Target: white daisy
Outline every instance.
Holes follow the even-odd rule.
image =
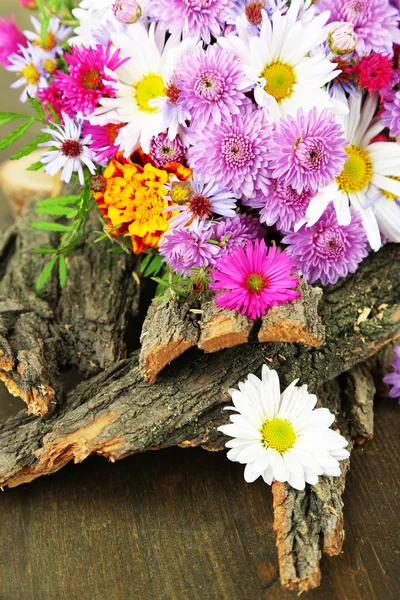
[[[348,159],[341,174],[337,177],[335,182],[324,188],[312,199],[306,213],[308,226],[317,222],[329,203],[334,202],[339,224],[346,225],[351,221],[350,205],[360,213],[371,247],[377,251],[381,245],[380,231],[391,241],[400,242],[400,207],[396,201],[400,196],[400,145],[394,142],[378,142],[370,143],[372,139],[384,129],[382,121],[374,117],[378,102],[378,95],[368,97],[362,106],[362,95],[355,93],[348,100],[349,113],[344,116],[337,116],[337,120],[342,124],[348,144],[346,148]],[[341,101],[347,102],[343,93],[335,88],[334,94],[341,97]]]
[[[42,51],[37,47],[28,44],[28,47],[24,48],[20,45],[20,50],[21,54],[12,54],[9,58],[10,65],[5,66],[7,70],[16,73],[21,76],[18,80],[11,85],[11,88],[25,87],[20,98],[21,103],[26,103],[28,95],[33,98],[36,94],[39,88],[43,88],[48,86],[47,78],[49,71],[46,72],[44,64],[44,56]]]
[[[326,40],[329,28],[325,27],[330,12],[326,11],[309,21],[298,20],[299,11],[303,4],[302,0],[293,0],[286,14],[282,16],[279,11],[275,11],[270,20],[263,10],[263,20],[259,36],[255,35],[250,36],[245,15],[238,18],[236,24],[238,36],[232,34],[218,39],[220,45],[238,56],[242,63],[248,85],[255,85],[254,94],[256,102],[267,109],[273,122],[288,114],[294,114],[300,106],[306,111],[317,105],[320,109],[333,106],[327,91],[321,88],[337,75],[336,65],[326,58],[323,52],[315,52],[312,56],[308,55]]]
[[[72,13],[79,22],[79,26],[74,29],[76,35],[70,39],[70,44],[81,46],[93,46],[96,42],[93,36],[92,32],[103,24],[107,17],[112,17],[111,7],[114,1],[115,0],[82,0],[77,8],[73,9]]]
[[[218,428],[220,431],[233,438],[225,444],[230,450],[227,455],[230,460],[246,465],[244,475],[246,482],[254,482],[260,475],[268,485],[274,481],[287,482],[296,489],[303,490],[306,483],[315,485],[320,475],[337,476],[341,474],[339,461],[347,458],[350,454],[345,448],[348,444],[345,438],[330,429],[335,417],[327,408],[314,409],[317,399],[315,395],[308,393],[306,385],[296,387],[297,379],[281,394],[278,373],[264,365],[262,369],[262,379],[250,374],[244,383],[239,383],[239,390],[229,390],[234,406],[227,408],[238,412],[230,417],[232,423]]]
[[[91,135],[87,136],[81,140],[82,118],[78,116],[76,120],[71,119],[64,112],[62,115],[64,125],[54,125],[54,128],[47,128],[42,131],[51,135],[54,139],[52,146],[57,149],[46,151],[40,161],[47,166],[45,168],[46,173],[53,176],[62,169],[61,181],[69,184],[73,172],[77,172],[79,177],[80,184],[84,186],[84,177],[82,165],[86,166],[93,175],[95,173],[96,167],[92,161],[93,155],[88,147],[91,141]],[[39,145],[42,146],[50,146],[48,141]]]
[[[28,30],[22,31],[26,37],[33,45],[38,47],[44,51],[44,52],[54,56],[56,54],[62,55],[63,51],[60,42],[67,39],[72,30],[61,23],[61,21],[56,17],[52,17],[49,22],[45,41],[44,45],[41,39],[41,22],[31,15],[31,21],[35,31],[33,32]]]
[[[140,146],[148,154],[151,138],[166,130],[162,109],[154,101],[160,97],[166,96],[166,89],[171,69],[171,62],[175,63],[187,51],[192,48],[194,42],[190,39],[179,43],[179,36],[173,35],[166,41],[166,32],[155,28],[155,24],[151,25],[149,31],[140,21],[129,26],[128,33],[112,37],[115,48],[120,49],[121,58],[131,58],[114,72],[118,80],[116,84],[116,93],[114,98],[104,98],[99,101],[103,108],[97,108],[91,123],[104,125],[108,119],[107,113],[111,111],[113,115],[117,115],[121,122],[127,124],[120,130],[116,143],[125,153],[127,157]]]

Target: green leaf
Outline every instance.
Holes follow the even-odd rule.
[[[27,145],[21,150],[15,154],[11,157],[11,160],[17,160],[32,153],[35,149],[36,150],[39,145],[40,144],[47,141],[50,137],[47,133],[43,133],[36,138],[36,140],[31,143]]]
[[[36,171],[43,167],[44,165],[41,161],[37,161],[31,165],[25,170],[30,171]]]
[[[18,139],[24,135],[27,130],[34,121],[33,116],[24,123],[18,127],[10,134],[4,138],[0,143],[0,151],[6,148],[12,144]]]
[[[33,254],[52,254],[56,253],[56,250],[54,248],[46,247],[39,247],[32,249],[30,252]]]
[[[28,117],[27,115],[23,115],[15,113],[7,112],[0,112],[0,126],[8,123],[14,120],[22,118],[27,119]]]
[[[140,271],[142,274],[144,270],[145,270],[149,263],[152,259],[153,255],[151,254],[147,254],[141,263],[140,267]]]
[[[78,205],[80,200],[80,195],[67,195],[53,198],[48,198],[41,200],[37,201],[36,204],[37,208],[46,208],[50,206],[63,206],[72,204],[73,205]]]
[[[67,218],[74,218],[78,213],[78,209],[62,205],[56,205],[52,206],[48,205],[44,207],[38,207],[35,212],[40,215],[44,214],[54,216],[64,216]]]
[[[50,21],[51,16],[48,12],[43,16],[41,24],[41,40],[43,45],[47,44],[46,43],[46,38]]]
[[[38,294],[41,292],[49,280],[51,276],[54,267],[59,257],[55,257],[48,263],[45,266],[37,278],[35,282],[35,290]]]
[[[160,255],[155,255],[150,263],[147,267],[143,272],[144,277],[152,276],[153,275],[157,275],[160,271],[163,265],[163,261]]]
[[[40,119],[45,119],[45,115],[42,103],[40,102],[35,98],[28,96],[28,100],[32,107],[36,110],[38,115]]]
[[[59,280],[61,288],[64,288],[66,284],[67,278],[67,269],[65,257],[64,255],[60,255],[59,258]]]
[[[59,223],[51,222],[43,221],[45,222],[39,221],[31,223],[31,227],[37,229],[46,231],[59,232],[67,232],[71,230],[71,225],[64,225]]]

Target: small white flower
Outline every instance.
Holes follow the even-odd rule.
[[[64,112],[62,115],[64,125],[54,125],[54,129],[47,128],[42,131],[51,135],[54,139],[52,144],[55,150],[50,150],[44,153],[40,161],[46,165],[45,169],[46,173],[53,176],[62,169],[61,180],[66,183],[70,182],[73,172],[77,172],[82,186],[84,183],[84,175],[82,165],[86,166],[93,175],[96,168],[92,161],[93,155],[88,147],[91,141],[91,135],[87,136],[81,140],[82,119],[78,116],[76,120],[71,119]],[[49,142],[45,142],[39,146],[49,146]]]
[[[47,76],[49,76],[49,72],[46,72],[44,64],[44,56],[42,51],[37,47],[28,44],[28,47],[24,48],[20,45],[20,50],[21,54],[12,54],[9,58],[10,64],[6,66],[7,70],[19,74],[20,78],[10,86],[13,88],[25,87],[19,100],[23,103],[27,102],[27,96],[34,98],[39,88],[40,89],[48,86]]]
[[[59,55],[63,55],[63,50],[60,43],[68,37],[72,31],[72,29],[63,25],[57,17],[52,17],[49,23],[45,41],[44,44],[41,39],[41,22],[31,15],[31,21],[35,30],[34,32],[27,30],[23,31],[26,38],[35,46],[41,49],[45,53],[50,56]]]
[[[232,423],[218,428],[221,432],[233,438],[226,443],[226,447],[230,449],[227,455],[230,460],[246,465],[244,475],[246,482],[254,482],[260,475],[268,485],[274,481],[287,482],[296,489],[303,490],[306,483],[314,485],[318,482],[318,476],[341,476],[339,461],[348,458],[349,453],[345,448],[348,444],[345,438],[330,429],[335,417],[327,408],[314,409],[317,399],[315,395],[308,393],[307,386],[296,387],[297,379],[281,394],[278,373],[264,365],[262,369],[262,380],[251,373],[244,383],[239,383],[239,390],[229,390],[234,406],[227,408],[238,412],[231,417]]]

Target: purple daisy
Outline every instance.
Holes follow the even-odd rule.
[[[393,53],[393,43],[400,43],[400,39],[398,27],[399,15],[398,10],[389,4],[388,0],[320,0],[316,5],[317,9],[321,12],[326,10],[330,11],[329,22],[343,21],[351,23],[358,38],[355,51],[360,55],[367,55],[374,51],[392,55]]]
[[[287,251],[296,261],[303,276],[309,283],[313,283],[319,279],[323,285],[333,284],[337,282],[340,277],[344,277],[349,273],[356,273],[359,263],[368,255],[368,244],[361,218],[358,214],[353,213],[350,225],[338,225],[335,208],[330,204],[317,223],[310,227],[303,225],[298,232],[289,234],[283,238],[282,242],[288,245]]]
[[[206,49],[198,47],[181,61],[175,73],[176,79],[175,81],[180,91],[178,105],[190,113],[194,127],[203,128],[208,125],[219,125],[222,117],[229,118],[231,114],[239,114],[239,107],[243,102],[245,98],[243,91],[247,85],[239,59],[231,53],[214,44]]]
[[[72,46],[70,53],[65,53],[64,57],[69,66],[69,74],[58,71],[55,77],[54,83],[63,93],[63,108],[70,116],[78,113],[89,114],[93,112],[101,98],[105,96],[114,97],[116,81],[108,71],[114,71],[129,59],[120,57],[119,50],[115,50],[110,41],[105,48],[99,44],[93,48]]]
[[[179,162],[184,158],[185,148],[179,136],[176,136],[174,140],[170,140],[168,133],[164,132],[159,134],[158,136],[153,137],[150,143],[150,154],[157,167],[162,168],[167,164],[173,162]]]
[[[216,245],[209,243],[211,237],[210,226],[199,223],[190,229],[173,229],[166,232],[163,237],[160,244],[160,254],[176,273],[180,273],[185,278],[192,269],[204,267],[214,264],[220,250]]]
[[[305,189],[317,191],[319,187],[324,187],[333,181],[336,176],[340,174],[348,157],[344,149],[347,144],[342,127],[336,123],[333,115],[327,109],[319,113],[317,107],[306,113],[300,108],[297,113],[296,117],[290,116],[281,119],[275,126],[269,145],[270,155],[269,154],[270,166],[273,177],[288,185],[292,186],[299,194]]]
[[[289,256],[286,251],[281,251],[274,246],[267,249],[264,240],[256,240],[255,242],[249,241],[245,248],[239,247],[230,255],[224,254],[219,258],[211,275],[210,289],[219,292],[215,298],[218,306],[240,312],[255,320],[265,314],[270,307],[289,302],[299,297],[299,293],[295,291],[299,278],[294,274],[295,268],[295,263]]]
[[[219,243],[225,255],[232,254],[236,248],[245,246],[249,240],[262,239],[266,233],[265,229],[261,226],[258,219],[248,214],[239,214],[231,218],[224,218],[219,221],[212,224],[212,238]]]
[[[257,189],[266,190],[269,172],[268,167],[268,149],[272,126],[267,123],[265,112],[261,109],[254,108],[250,102],[243,105],[240,109],[240,114],[234,115],[229,119],[223,119],[219,127],[209,126],[200,131],[191,132],[188,136],[188,140],[192,144],[187,153],[187,159],[190,167],[198,173],[212,178],[224,189],[233,191],[235,196],[239,197],[243,195],[249,198],[254,197]]]
[[[389,128],[390,134],[393,137],[400,135],[400,92],[397,92],[390,101],[384,102],[384,109],[381,114],[381,118],[382,122],[385,126]]]
[[[176,33],[183,34],[183,38],[192,37],[199,37],[208,45],[211,40],[211,35],[218,37],[221,33],[221,28],[224,22],[224,14],[226,9],[234,6],[234,0],[152,0],[150,10],[150,16],[159,22],[162,29],[166,29],[172,34]]]
[[[306,212],[310,201],[314,194],[306,189],[299,193],[291,186],[284,183],[279,180],[271,180],[266,194],[258,193],[255,199],[245,203],[255,208],[261,208],[260,215],[260,222],[265,224],[270,227],[275,225],[278,230],[285,233],[292,231],[296,223],[300,222],[306,216]]]
[[[97,125],[92,125],[87,122],[85,122],[83,126],[83,132],[85,136],[91,136],[91,142],[90,147],[97,163],[102,164],[107,162],[115,157],[120,147],[114,143],[123,124],[119,123],[109,123],[103,126]]]
[[[392,386],[392,388],[389,393],[389,396],[393,398],[400,398],[400,345],[394,347],[395,358],[391,365],[394,369],[394,371],[385,375],[383,379],[384,382]]]

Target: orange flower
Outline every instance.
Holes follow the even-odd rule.
[[[111,161],[103,174],[105,181],[105,189],[101,192],[92,192],[100,210],[106,217],[113,235],[131,236],[134,253],[139,254],[148,247],[156,248],[163,234],[168,228],[168,221],[173,213],[164,213],[164,209],[168,207],[168,190],[165,185],[173,175],[181,180],[187,180],[192,174],[191,170],[178,163],[171,163],[163,169],[157,169],[143,153],[133,156],[145,164],[134,164],[118,155],[116,159]]]

